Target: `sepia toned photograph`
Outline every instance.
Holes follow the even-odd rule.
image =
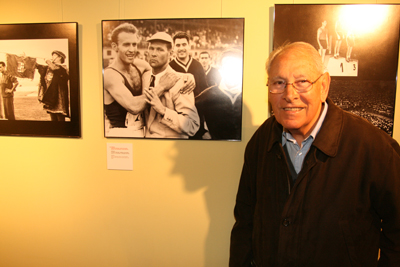
[[[243,44],[244,18],[222,18],[220,19],[169,19],[127,20],[102,20],[103,53],[104,135],[111,138],[134,138],[200,140],[220,140],[241,141],[242,111]]]
[[[0,105],[0,135],[15,135],[61,137],[80,137],[79,75],[78,66],[77,30],[77,23],[41,23],[39,24],[18,24],[0,25],[0,84],[1,88]]]
[[[295,4],[295,5],[277,4],[275,8],[275,14],[273,43],[274,49],[288,42],[304,41],[313,45],[320,54],[325,67],[332,79],[329,94],[334,103],[343,109],[366,119],[389,134],[393,135],[394,114],[396,90],[396,78],[398,66],[400,14],[400,5],[338,5],[334,4],[328,5]]]

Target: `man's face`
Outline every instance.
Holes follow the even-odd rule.
[[[135,54],[137,50],[138,38],[136,34],[126,32],[122,32],[118,34],[118,43],[112,43],[112,47],[115,52],[116,52],[118,56],[121,61],[128,64],[133,63],[134,57],[135,59]]]
[[[4,72],[5,70],[5,66],[1,65],[0,66],[0,72]]]
[[[283,93],[277,94],[269,93],[269,102],[270,102],[277,121],[293,135],[301,135],[305,138],[310,134],[319,117],[321,110],[321,105],[326,99],[328,94],[330,81],[329,74],[325,73],[313,86],[311,90],[307,92],[298,94],[292,85],[287,85]],[[313,82],[318,78],[321,73],[317,71],[314,63],[310,56],[296,53],[291,49],[280,54],[272,63],[269,75],[269,85],[276,81],[283,81],[289,83],[296,81],[305,79]]]
[[[170,57],[172,53],[172,50],[168,49],[167,45],[165,42],[159,41],[152,41],[149,45],[148,51],[149,53],[149,63],[152,68],[157,71],[158,70],[163,70],[163,68],[167,65],[168,65]]]
[[[176,39],[174,43],[174,50],[178,59],[183,60],[184,60],[189,57],[189,52],[190,48],[187,40],[185,39],[187,38],[178,38],[180,39]]]
[[[199,60],[202,65],[204,70],[207,70],[210,64],[210,58],[208,54],[204,53],[202,54],[200,54]]]
[[[52,62],[57,63],[59,63],[60,65],[61,61],[61,57],[55,53],[53,53],[52,56]]]

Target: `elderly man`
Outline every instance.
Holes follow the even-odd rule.
[[[171,36],[164,32],[158,32],[148,39],[149,45],[148,49],[149,55],[149,63],[152,69],[152,74],[148,84],[144,84],[146,99],[147,103],[151,104],[151,109],[146,109],[146,129],[145,138],[171,138],[186,139],[195,134],[199,128],[199,117],[195,106],[193,93],[181,94],[179,91],[182,86],[183,79],[180,79],[171,89],[160,96],[155,93],[153,89],[165,75],[172,74],[179,75],[169,66],[170,58],[173,53],[172,46],[173,42]]]
[[[400,266],[400,148],[397,142],[385,133],[361,118],[341,110],[328,97],[331,76],[323,70],[322,60],[313,46],[305,43],[293,43],[275,50],[271,55],[267,63],[269,100],[275,115],[263,123],[248,143],[235,208],[236,223],[232,229],[230,266],[342,266]]]

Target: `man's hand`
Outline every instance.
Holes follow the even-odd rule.
[[[11,89],[5,88],[5,93],[12,93],[13,91],[13,89]]]
[[[159,84],[164,90],[164,92],[170,90],[176,83],[180,78],[180,76],[174,73],[168,72],[160,78]]]
[[[192,92],[195,88],[196,84],[195,85],[195,80],[193,75],[189,73],[184,73],[186,74],[183,74],[184,85],[183,86],[180,90],[180,93],[183,94],[188,94]]]
[[[60,68],[58,64],[55,64],[52,60],[48,59],[47,59],[44,61],[48,64],[49,68],[53,70],[58,69]]]
[[[166,108],[162,103],[160,99],[156,93],[150,88],[148,89],[144,88],[144,93],[146,97],[146,102],[152,106],[156,112],[160,114],[162,116],[164,116],[166,111]]]

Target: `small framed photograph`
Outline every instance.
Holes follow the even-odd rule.
[[[79,64],[78,57],[78,25],[75,21],[71,23],[4,24],[0,25],[0,86],[1,90],[0,101],[0,135],[54,137],[81,137],[80,114]]]
[[[217,18],[215,19],[146,19],[124,20],[102,20],[103,46],[104,120],[104,136],[112,138],[181,139],[204,140],[222,140],[241,141],[242,111],[243,43],[244,18]]]

